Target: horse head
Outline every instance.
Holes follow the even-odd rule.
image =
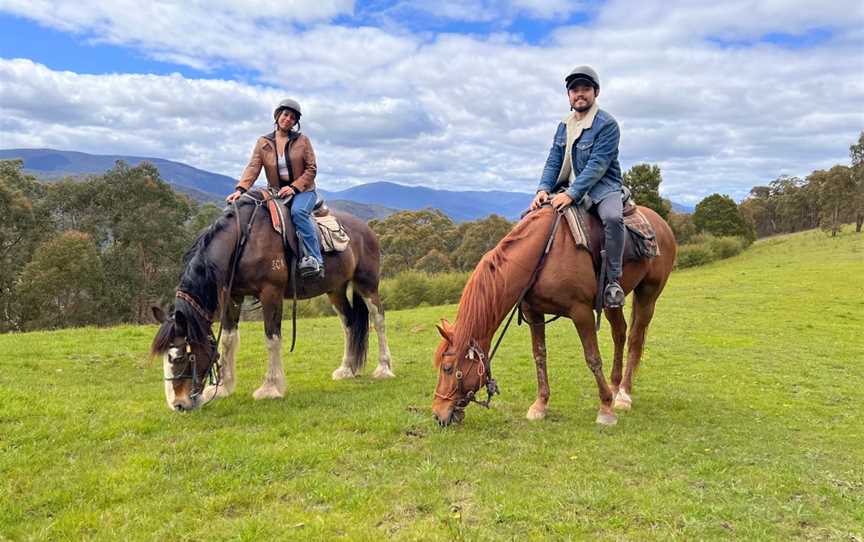
[[[152,307],[153,315],[161,325],[151,346],[151,356],[163,355],[163,367],[165,396],[169,409],[179,412],[193,410],[201,405],[206,381],[218,359],[218,354],[216,341],[211,332],[209,322],[202,322],[201,316],[189,313],[178,306],[170,317],[159,307]]]
[[[461,341],[456,339],[457,335],[455,328],[446,320],[442,319],[441,324],[436,326],[442,339],[435,353],[435,365],[439,370],[438,380],[433,401],[433,411],[440,426],[446,426],[453,422],[459,423],[463,421],[467,405],[473,401],[477,402],[475,396],[482,386],[491,384],[488,379],[488,361],[485,351],[476,339]]]

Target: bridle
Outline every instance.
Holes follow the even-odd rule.
[[[463,410],[472,402],[488,409],[493,396],[500,393],[496,380],[491,375],[491,358],[487,357],[476,341],[472,339],[467,350],[466,359],[470,360],[470,364],[466,371],[475,370],[481,382],[481,388],[485,383],[487,398],[482,401],[477,399],[475,390],[465,390],[463,381],[464,373],[457,365],[455,369],[456,386],[446,395],[439,393],[436,389],[435,396],[444,400],[450,400],[458,393],[461,398],[455,401],[454,410]],[[456,356],[454,351],[446,351],[442,355]],[[453,371],[453,366],[449,369],[441,369],[448,374]]]
[[[227,310],[227,301],[222,303],[222,311],[220,317],[220,327],[218,336],[214,336],[212,331],[213,315],[208,311],[188,292],[178,289],[175,294],[176,298],[183,300],[208,323],[208,345],[213,355],[213,359],[207,371],[207,383],[216,387],[210,399],[200,406],[206,405],[215,398],[221,381],[220,375],[221,371],[220,354],[218,347],[224,326],[225,314]],[[203,379],[199,379],[195,355],[188,342],[184,342],[183,354],[168,361],[173,365],[181,363],[186,363],[186,369],[180,376],[164,377],[165,382],[192,380],[192,392],[189,397],[195,402],[202,395],[205,387]],[[238,233],[230,262],[230,273],[225,294],[230,295],[238,264],[254,220],[256,213],[251,214],[245,235],[240,222],[238,209],[235,202],[231,202],[234,212]]]
[[[481,380],[481,388],[484,377],[487,394],[487,398],[481,401],[476,398],[476,392],[472,390],[465,391],[463,381],[464,373],[458,368],[458,358],[455,375],[457,385],[446,395],[439,393],[436,389],[435,396],[440,399],[449,401],[458,393],[461,398],[456,400],[453,411],[463,411],[472,401],[485,408],[489,408],[493,396],[501,393],[491,373],[491,362],[516,313],[520,311],[520,321],[522,320],[520,308],[521,304],[529,290],[532,288],[543,263],[550,250],[562,217],[562,213],[558,211],[550,229],[545,247],[527,283],[511,311],[508,319],[491,352],[487,357],[477,340],[472,338],[469,342],[468,350],[465,357],[471,362],[467,370],[470,371],[476,367],[477,373]],[[449,350],[444,352],[442,356],[457,356],[456,352]],[[453,366],[448,370],[442,368],[446,374],[453,371]],[[548,321],[554,321],[558,316]]]
[[[194,401],[203,394],[204,384],[203,379],[199,379],[197,370],[196,355],[193,353],[190,345],[184,342],[183,354],[168,360],[172,367],[181,363],[185,363],[185,369],[181,375],[163,378],[166,381],[179,381],[192,380],[192,391],[190,398]],[[207,372],[207,383],[218,387],[221,382],[219,375],[221,369],[220,358],[221,357],[217,347],[218,342],[211,332],[208,339],[209,346],[213,354],[213,360]]]

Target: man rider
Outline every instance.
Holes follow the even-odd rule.
[[[623,307],[624,292],[620,285],[625,229],[623,218],[621,169],[618,160],[620,132],[616,120],[607,112],[599,108],[596,98],[599,94],[599,75],[589,66],[579,66],[568,74],[565,80],[571,111],[558,125],[531,209],[536,209],[551,197],[551,205],[559,212],[574,203],[595,209],[604,226],[607,275],[607,285],[604,291],[604,303],[607,308]]]

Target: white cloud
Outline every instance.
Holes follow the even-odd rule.
[[[847,161],[847,149],[864,127],[861,7],[856,1],[815,7],[808,4],[728,2],[721,9],[694,2],[657,6],[611,1],[600,9],[593,24],[560,28],[536,46],[503,32],[486,38],[449,33],[413,35],[399,28],[350,27],[327,24],[327,19],[354,11],[352,2],[309,2],[303,15],[275,5],[260,9],[235,1],[181,8],[169,3],[113,7],[85,3],[75,9],[38,2],[0,2],[0,8],[61,28],[191,66],[236,65],[260,74],[260,84],[156,75],[85,75],[56,71],[29,60],[0,60],[0,113],[4,136],[0,146],[44,146],[103,153],[151,154],[235,176],[241,171],[256,136],[270,129],[271,106],[286,95],[299,99],[304,107],[303,127],[313,140],[320,163],[320,182],[326,189],[377,179],[450,188],[534,190],[558,119],[568,111],[561,78],[575,64],[590,63],[601,72],[601,105],[617,118],[622,127],[621,160],[625,168],[644,161],[662,166],[664,194],[690,204],[715,191],[742,198],[753,185],[766,183],[782,173],[804,175],[817,168]],[[453,18],[512,17],[515,12],[552,19],[574,13],[580,4],[551,0],[500,2],[477,0],[472,15],[459,12],[457,3],[434,4]],[[785,48],[770,44],[725,47],[708,39],[753,40],[770,33],[802,34],[816,27],[828,33],[825,41],[805,48]]]

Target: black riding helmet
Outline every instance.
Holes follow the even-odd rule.
[[[565,78],[565,86],[568,91],[572,87],[577,83],[587,84],[595,89],[596,92],[599,92],[600,86],[599,82],[599,77],[594,69],[586,65],[575,67]]]

